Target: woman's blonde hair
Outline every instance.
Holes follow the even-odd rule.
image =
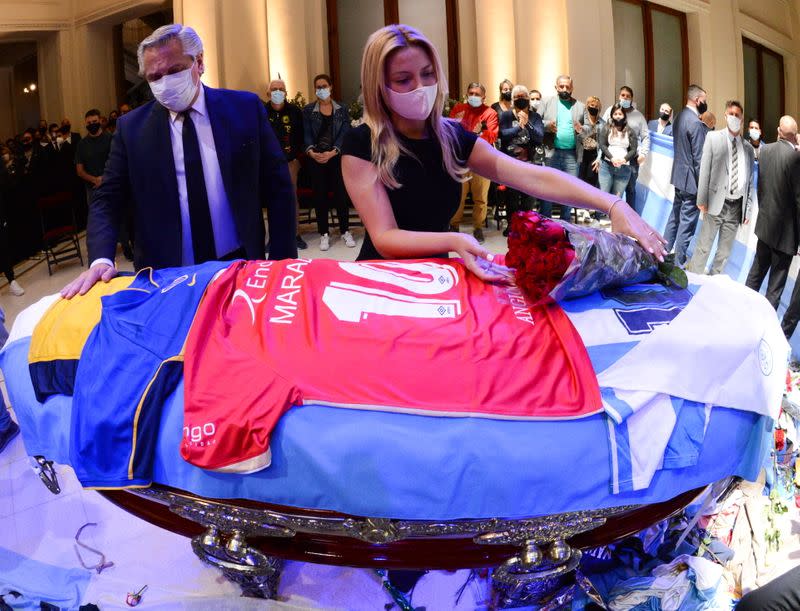
[[[368,39],[364,49],[361,71],[361,79],[364,102],[364,123],[369,127],[371,135],[372,163],[376,165],[380,181],[388,188],[395,189],[401,186],[393,172],[401,153],[414,156],[401,142],[393,125],[385,91],[388,86],[386,79],[386,66],[390,55],[401,48],[419,47],[429,56],[437,79],[438,89],[432,110],[426,121],[427,126],[441,146],[444,170],[454,179],[463,183],[466,179],[467,169],[458,163],[467,162],[456,158],[458,122],[442,117],[444,105],[448,93],[445,76],[438,53],[435,48],[421,32],[407,25],[398,24],[387,26],[373,33]]]

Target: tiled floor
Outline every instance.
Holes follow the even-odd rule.
[[[79,527],[88,522],[97,524],[85,529],[80,540],[103,553],[115,566],[93,576],[84,601],[100,603],[102,608],[124,608],[125,594],[148,585],[143,607],[168,609],[321,608],[376,609],[390,601],[372,572],[294,564],[284,572],[285,596],[283,602],[240,600],[238,587],[224,580],[216,570],[202,564],[192,553],[187,540],[137,519],[106,501],[95,492],[82,490],[69,467],[57,466],[62,492],[57,497],[48,492],[31,469],[21,438],[17,437],[0,456],[0,546],[42,562],[70,568],[80,567],[73,539]],[[50,277],[44,262],[26,262],[18,279],[27,291],[23,297],[12,297],[6,285],[0,286],[0,305],[6,313],[6,326],[10,328],[18,312],[42,297],[56,292],[82,270],[77,264],[64,264]],[[429,602],[428,609],[436,609],[443,600],[453,601],[449,594],[464,582],[463,573],[430,576],[428,585],[420,581],[414,603]],[[310,226],[303,226],[304,236],[310,247],[299,255],[312,258],[324,257],[353,261],[363,240],[363,228],[352,229],[359,246],[354,249],[347,248],[334,230],[330,250],[324,253],[318,251],[319,237]],[[800,563],[800,518],[793,506],[783,549],[775,568],[775,575]],[[495,253],[505,252],[505,239],[493,225],[486,232],[486,248]],[[465,598],[459,609],[475,608],[487,593],[478,591]],[[84,560],[91,565],[99,560],[95,554],[81,549]],[[131,265],[122,261],[121,268],[131,270]],[[463,225],[462,231],[471,231],[471,226]]]

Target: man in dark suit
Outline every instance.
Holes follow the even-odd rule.
[[[757,239],[756,254],[745,284],[758,292],[765,277],[769,271],[769,279],[766,296],[768,300],[777,310],[793,256],[797,253],[800,240],[800,157],[794,147],[798,123],[791,117],[785,116],[780,119],[778,130],[778,141],[762,145],[759,158],[758,195],[758,215],[755,228]],[[791,326],[792,333],[797,323],[797,310],[800,306],[800,293],[797,289],[798,282],[784,320],[784,326],[794,320]]]
[[[664,102],[660,106],[658,119],[655,119],[648,122],[648,128],[651,134],[659,134],[667,136],[673,136],[672,109],[668,103]]]
[[[98,280],[108,281],[117,274],[113,264],[119,228],[128,205],[133,213],[136,230],[134,266],[158,268],[237,258],[264,259],[265,230],[261,208],[268,210],[271,259],[296,257],[296,222],[292,186],[286,160],[267,118],[265,107],[254,93],[207,88],[199,81],[204,69],[202,42],[193,29],[177,23],[159,28],[138,46],[139,69],[156,99],[119,118],[107,164],[91,205],[87,234],[90,268],[61,291],[66,298],[87,292]]]
[[[707,130],[698,117],[707,110],[707,93],[698,85],[690,85],[687,92],[687,103],[676,119],[673,127],[674,157],[670,183],[675,187],[675,192],[672,210],[667,222],[664,236],[667,241],[667,249],[675,248],[675,262],[682,266],[686,260],[686,250],[695,231],[699,215],[699,211],[696,204],[698,180],[703,147]]]

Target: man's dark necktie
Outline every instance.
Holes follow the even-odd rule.
[[[734,136],[732,144],[731,159],[730,195],[735,193],[738,187],[738,161],[737,140]]]
[[[194,260],[196,265],[216,258],[216,253],[213,230],[198,138],[195,126],[190,116],[190,109],[181,113],[183,118],[182,139],[189,212]]]

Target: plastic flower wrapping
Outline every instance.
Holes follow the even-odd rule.
[[[512,219],[508,239],[509,250],[504,263],[514,269],[516,283],[536,305],[552,298],[556,301],[584,296],[605,288],[656,280],[669,282],[683,287],[687,285],[686,275],[669,260],[662,264],[635,241],[627,236],[589,227],[583,227],[543,217],[536,212],[518,212]]]

